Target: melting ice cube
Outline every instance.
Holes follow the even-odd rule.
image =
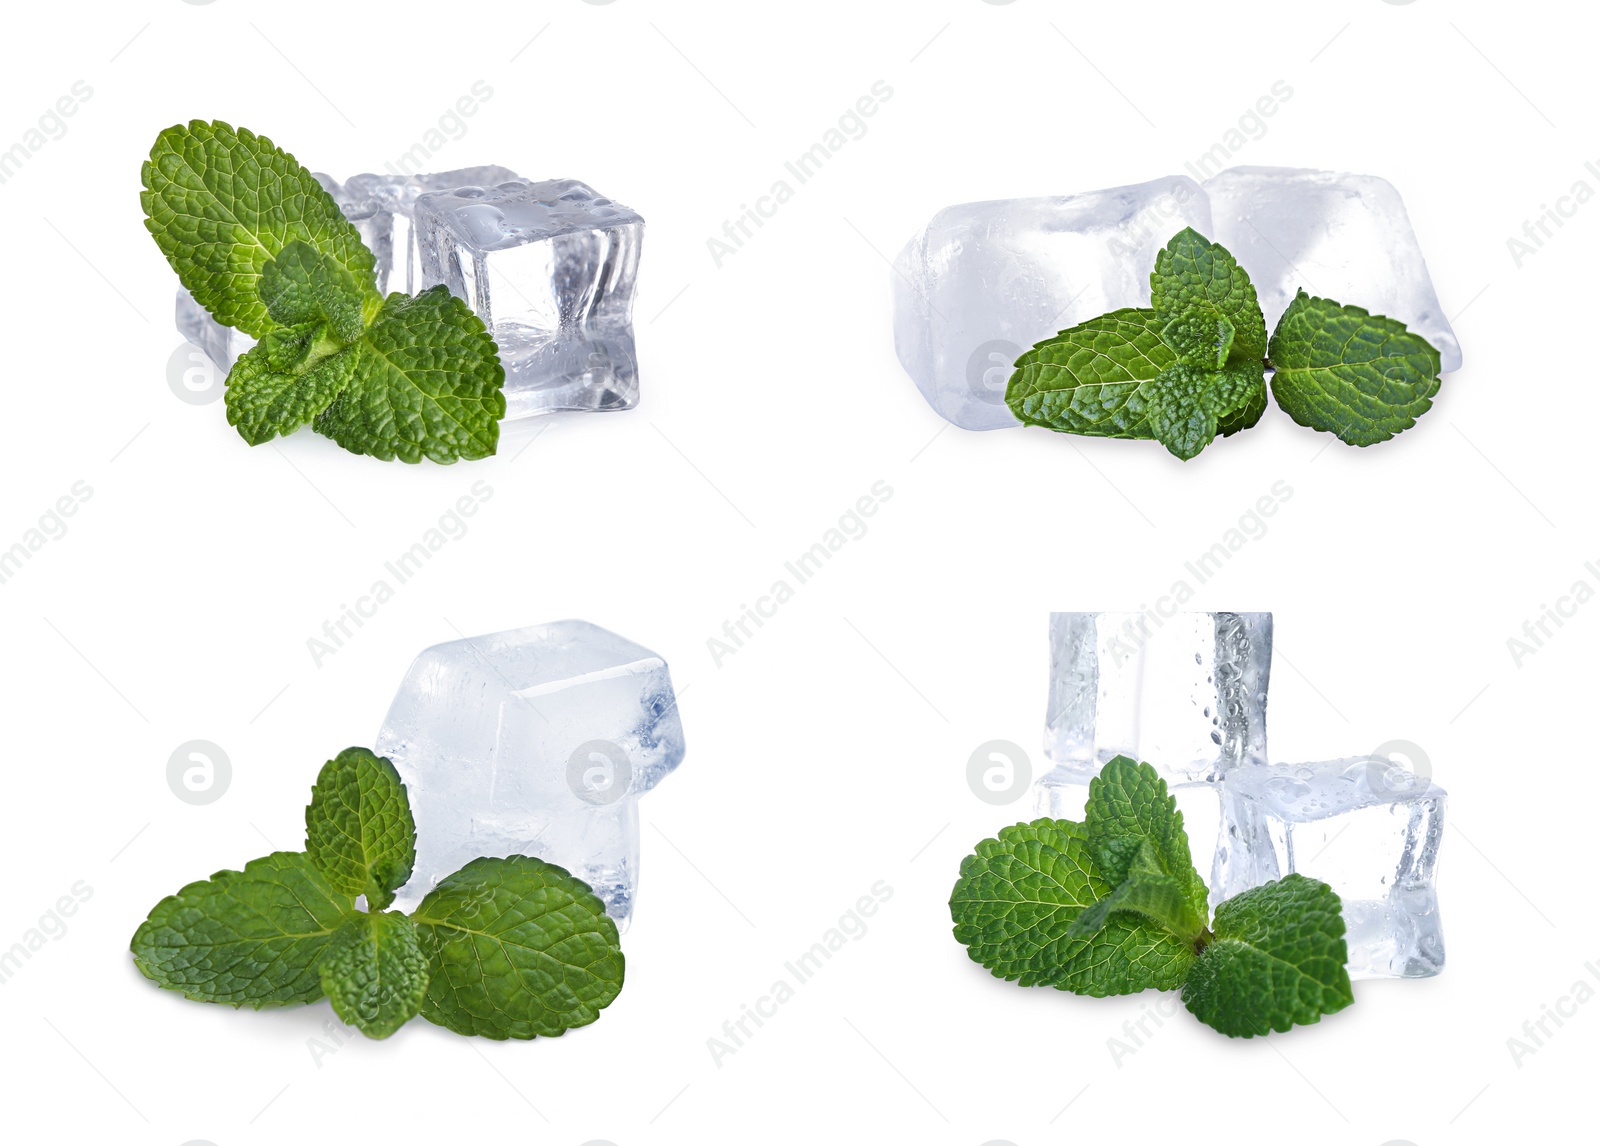
[[[637,366],[631,315],[644,221],[638,214],[575,180],[562,179],[533,183],[514,180],[491,186],[425,193],[416,201],[415,222],[423,288],[444,283],[485,321],[497,341],[506,373],[507,418],[563,410],[613,410],[630,408],[638,402]]]
[[[1064,779],[1089,780],[1111,758],[1120,754],[1154,766],[1170,784],[1219,779],[1232,768],[1266,761],[1266,707],[1271,658],[1272,620],[1269,613],[1178,613],[1169,618],[1133,613],[1053,613],[1050,623],[1051,675],[1046,727],[1046,753]]]
[[[415,237],[414,212],[416,201],[423,193],[472,187],[483,188],[521,179],[515,172],[499,166],[482,166],[438,173],[407,175],[362,173],[351,177],[343,186],[345,199],[372,207],[364,220],[356,225],[375,257],[377,286],[380,293],[400,292],[414,294],[422,289],[419,255]]]
[[[1342,898],[1351,975],[1421,977],[1439,973],[1446,957],[1434,883],[1443,827],[1446,792],[1381,755],[1299,765],[1255,765],[1230,771],[1223,782],[1226,846],[1222,875],[1227,897],[1295,871],[1329,884]]]
[[[941,210],[905,247],[894,265],[895,342],[900,361],[933,409],[957,426],[978,431],[1020,425],[1003,401],[1014,359],[1036,342],[1110,310],[1148,305],[1154,256],[1176,233],[1189,225],[1209,235],[1212,219],[1204,191],[1187,176],[1171,176],[1144,183],[1073,195],[962,204]]]
[[[396,908],[410,911],[437,882],[479,856],[533,855],[559,865],[590,884],[619,923],[626,924],[632,911],[639,868],[638,799],[680,764],[685,747],[668,667],[661,656],[585,621],[568,620],[437,645],[422,652],[408,671],[377,737],[376,752],[391,759],[407,786],[417,829],[417,860],[412,879],[397,895]]]

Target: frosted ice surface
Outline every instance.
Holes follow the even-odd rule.
[[[1062,777],[1088,781],[1110,758],[1122,754],[1155,767],[1170,784],[1220,779],[1229,769],[1266,761],[1266,703],[1270,672],[1272,621],[1269,613],[1178,613],[1169,618],[1137,613],[1053,613],[1050,627],[1051,669],[1045,748]]]
[[[1437,297],[1425,261],[1401,197],[1391,183],[1373,176],[1290,168],[1234,167],[1221,172],[1204,183],[1215,231],[1207,233],[1239,259],[1257,289],[1269,333],[1301,287],[1312,294],[1397,319],[1433,344],[1441,353],[1443,372],[1460,369],[1462,352]]]
[[[639,871],[638,799],[680,764],[684,750],[683,735],[667,665],[659,655],[588,622],[568,620],[437,645],[422,652],[408,671],[379,733],[375,751],[391,759],[407,785],[417,828],[417,861],[412,879],[397,896],[396,908],[410,911],[436,882],[478,856],[534,855],[562,866],[595,888],[613,917],[625,924],[631,914]]]
[[[1342,898],[1351,975],[1425,977],[1441,971],[1445,955],[1435,884],[1438,851],[1443,829],[1446,793],[1437,786],[1380,756],[1298,765],[1256,765],[1231,771],[1222,783],[1228,853],[1222,860],[1224,890],[1227,897],[1295,871],[1329,884]]]
[[[423,288],[444,283],[483,319],[495,336],[507,374],[505,389],[508,419],[559,410],[613,410],[633,407],[638,401],[637,368],[631,314],[644,221],[638,214],[578,181],[565,179],[531,183],[515,179],[491,187],[422,194],[415,206],[415,222]]]
[[[935,411],[958,426],[976,431],[1020,425],[1004,403],[1004,389],[1015,359],[1031,345],[1077,323],[1121,307],[1148,305],[1150,297],[1149,275],[1157,252],[1184,226],[1210,234],[1212,216],[1200,186],[1186,176],[1171,176],[1145,183],[1073,195],[971,203],[943,209],[907,244],[894,265],[895,342],[900,361]]]
[[[176,295],[175,316],[178,331],[183,337],[203,351],[225,376],[236,360],[255,343],[255,339],[233,328],[218,323],[193,297],[187,290],[180,287]]]

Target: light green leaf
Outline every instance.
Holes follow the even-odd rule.
[[[1129,308],[1099,316],[1039,343],[1020,357],[1006,389],[1006,404],[1022,422],[1083,435],[1129,438],[1151,438],[1145,415],[1145,386],[1178,360],[1161,336],[1165,323],[1151,310]]]
[[[179,991],[194,1000],[260,1007],[312,1002],[324,994],[317,968],[333,934],[354,911],[353,898],[332,888],[304,853],[278,852],[248,863],[242,872],[220,871],[210,879],[193,883],[159,902],[133,936],[131,946],[138,970],[162,987]]]
[[[427,960],[422,952],[416,928],[408,917],[398,912],[357,913],[335,933],[319,966],[320,982],[340,1020],[359,1029],[370,1038],[382,1039],[392,1034],[418,1013],[428,986]]]
[[[1260,886],[1219,905],[1213,927],[1215,937],[1196,960],[1183,987],[1183,1003],[1202,1021],[1229,1036],[1247,1038],[1318,1021],[1322,1015],[1334,1013],[1354,1001],[1346,967],[1347,955],[1340,899],[1327,885],[1294,873],[1283,879]]]
[[[333,887],[350,896],[365,895],[369,909],[377,912],[390,904],[395,891],[409,880],[415,859],[415,829],[405,787],[390,761],[364,748],[354,747],[346,749],[322,767],[306,810],[307,853]]]
[[[421,1013],[425,1019],[460,1033],[497,1039],[560,1035],[570,1028],[590,1024],[617,996],[623,986],[624,964],[616,926],[588,885],[556,866],[531,857],[513,856],[503,859],[479,858],[440,882],[413,913],[429,963],[430,982]]]
[[[500,419],[504,414],[503,371],[495,344],[479,318],[441,284],[418,295],[391,294],[359,343],[359,354],[350,383],[314,421],[314,428],[353,452],[414,463],[425,457],[440,463],[491,456],[496,450]]]
[[[1126,914],[1112,917],[1090,936],[1070,935],[1072,924],[1082,911],[1113,892],[1093,864],[1082,824],[1043,819],[1002,829],[997,839],[984,840],[965,861],[949,902],[957,940],[967,946],[971,958],[999,977],[1029,986],[1045,985],[1093,996],[1128,994],[1149,988],[1170,989],[1180,984],[1194,956],[1193,947],[1160,927]]]
[[[312,421],[350,382],[358,360],[358,346],[350,346],[319,359],[309,367],[304,364],[312,352],[312,345],[298,337],[305,327],[275,329],[236,361],[226,380],[225,401],[228,421],[250,445],[259,445],[279,435],[288,434]]]
[[[260,280],[266,265],[295,240],[307,243],[363,284],[374,281],[374,258],[332,198],[297,161],[266,138],[224,123],[196,120],[161,131],[143,168],[141,201],[149,230],[188,291],[221,323],[258,338],[277,325],[260,296]]]
[[[1136,858],[1152,853],[1159,872],[1176,880],[1186,901],[1204,923],[1209,892],[1193,864],[1182,816],[1164,781],[1153,767],[1120,755],[1105,764],[1098,776],[1091,780],[1085,814],[1085,828],[1088,847],[1112,886],[1121,884],[1136,867]],[[1124,841],[1149,842],[1151,853]]]
[[[364,281],[307,243],[297,240],[286,245],[278,255],[263,268],[259,284],[260,296],[273,320],[284,325],[326,323],[334,337],[345,344],[361,335],[369,318],[377,312],[382,302],[370,278]]]
[[[1180,939],[1192,942],[1205,930],[1205,919],[1187,898],[1186,889],[1177,879],[1164,874],[1136,871],[1130,873],[1111,894],[1083,911],[1068,930],[1069,937],[1088,936],[1100,929],[1114,912],[1133,912],[1162,927]]]
[[[1272,337],[1270,356],[1275,372],[1271,387],[1278,404],[1299,424],[1334,434],[1347,444],[1364,446],[1384,441],[1411,427],[1430,407],[1439,388],[1440,354],[1432,345],[1395,320],[1312,296],[1302,290],[1284,313]]]
[[[1235,333],[1232,323],[1216,309],[1208,305],[1201,305],[1182,312],[1168,322],[1162,329],[1163,340],[1176,352],[1181,363],[1207,370],[1220,370],[1227,361],[1233,344]]]
[[[1188,227],[1174,236],[1158,255],[1151,277],[1152,307],[1164,325],[1198,308],[1203,314],[1218,313],[1229,322],[1234,333],[1229,357],[1234,360],[1253,359],[1258,363],[1266,355],[1268,339],[1255,288],[1230,252]]]

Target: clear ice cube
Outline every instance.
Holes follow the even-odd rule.
[[[414,209],[418,197],[425,192],[456,190],[469,187],[486,188],[521,178],[515,172],[499,166],[482,166],[437,173],[410,175],[364,173],[353,176],[344,184],[343,193],[350,201],[373,205],[369,222],[357,224],[375,257],[377,286],[380,293],[400,292],[414,294],[422,289],[419,254],[415,238]]]
[[[506,372],[507,418],[564,410],[613,410],[634,407],[639,395],[631,312],[644,222],[640,215],[573,179],[530,183],[514,179],[491,187],[424,193],[415,204],[415,222],[423,288],[442,283],[469,304],[493,331]]]
[[[1215,231],[1206,233],[1231,251],[1248,273],[1257,290],[1269,333],[1302,286],[1311,294],[1400,320],[1440,351],[1444,373],[1461,368],[1461,351],[1449,321],[1444,316],[1401,196],[1391,184],[1379,177],[1303,169],[1246,166],[1226,169],[1204,183]]]
[[[1295,871],[1329,884],[1343,901],[1350,974],[1359,977],[1422,977],[1437,974],[1443,968],[1445,953],[1435,885],[1438,851],[1443,830],[1446,792],[1381,755],[1310,764],[1255,765],[1230,771],[1223,782],[1226,855],[1219,849],[1222,889],[1228,897]]]
[[[1179,613],[1167,618],[1148,613],[1052,613],[1050,626],[1051,666],[1045,749],[1062,777],[1088,782],[1109,759],[1122,754],[1153,766],[1171,784],[1219,779],[1233,768],[1266,761],[1266,709],[1271,657],[1272,619],[1269,613]]]
[[[638,799],[680,764],[684,750],[683,735],[667,665],[659,655],[585,621],[568,620],[437,645],[422,652],[408,671],[378,735],[375,751],[391,759],[407,786],[417,829],[417,858],[413,877],[397,896],[396,908],[410,911],[437,882],[478,856],[532,855],[560,865],[592,886],[623,926],[631,916],[639,870]]]
[[[971,203],[943,209],[907,244],[894,265],[895,342],[899,359],[930,405],[949,422],[974,431],[1020,425],[1004,403],[1004,390],[1016,358],[1031,345],[1066,328],[1114,309],[1149,304],[1149,277],[1156,253],[1184,226],[1210,234],[1211,216],[1204,191],[1187,176],[1172,176],[1145,183],[1074,195]]]

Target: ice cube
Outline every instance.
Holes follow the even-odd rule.
[[[1233,768],[1266,761],[1266,708],[1271,656],[1272,620],[1270,613],[1179,613],[1166,618],[1154,613],[1053,613],[1051,619],[1051,676],[1046,727],[1045,753],[1065,775],[1086,782],[1112,757],[1124,755],[1153,766],[1170,784],[1219,779]]]
[[[492,187],[425,193],[416,200],[415,222],[423,288],[443,283],[472,307],[493,331],[506,372],[507,419],[561,410],[610,410],[631,408],[639,398],[631,311],[644,222],[638,214],[578,181],[564,179],[530,183],[515,179]]]
[[[1381,755],[1310,764],[1254,765],[1230,771],[1222,784],[1227,852],[1221,882],[1227,897],[1294,872],[1328,883],[1343,901],[1350,974],[1359,977],[1426,977],[1440,972],[1446,956],[1434,881],[1443,827],[1446,792]]]
[[[1401,197],[1391,183],[1373,176],[1302,169],[1246,166],[1227,169],[1205,182],[1215,232],[1204,232],[1230,250],[1251,276],[1270,332],[1301,286],[1311,294],[1400,320],[1440,351],[1444,373],[1461,368],[1460,347],[1439,302]]]
[[[344,185],[344,195],[354,201],[373,204],[372,221],[362,228],[364,240],[375,255],[377,287],[380,293],[400,292],[414,294],[422,288],[413,217],[416,200],[423,193],[472,187],[485,188],[521,178],[505,167],[482,166],[437,173],[410,175],[362,173],[351,177]]]
[[[659,655],[585,621],[567,620],[431,646],[410,667],[378,735],[375,751],[391,759],[407,786],[417,829],[417,859],[412,879],[397,896],[396,907],[409,911],[440,880],[478,856],[533,855],[563,867],[595,888],[612,916],[625,925],[632,911],[639,868],[638,799],[678,765],[684,753],[683,735],[667,665]]]
[[[184,338],[204,352],[225,376],[237,359],[257,341],[239,330],[219,324],[194,298],[187,290],[180,287],[176,295],[175,316],[177,329]]]
[[[938,414],[962,428],[981,430],[1020,425],[1004,403],[1004,390],[1016,358],[1034,343],[1073,325],[1118,308],[1149,304],[1149,275],[1157,252],[1178,232],[1189,225],[1209,235],[1212,215],[1200,186],[1187,176],[1171,176],[1145,183],[1067,196],[1004,200],[960,205],[943,209],[907,245],[894,264],[895,340],[899,360]]]
[[[1168,791],[1183,817],[1193,865],[1208,887],[1210,905],[1213,909],[1223,900],[1227,841],[1223,835],[1222,795],[1221,784],[1205,781],[1169,784]],[[1078,822],[1083,822],[1088,795],[1088,784],[1057,766],[1035,782],[1033,794],[1035,815]]]

